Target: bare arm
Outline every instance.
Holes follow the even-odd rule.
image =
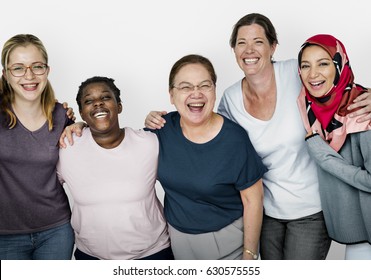
[[[363,93],[354,100],[354,104],[350,105],[347,110],[351,110],[357,108],[361,108],[356,111],[350,114],[349,116],[351,117],[355,117],[363,115],[362,117],[357,120],[357,122],[370,121],[371,123],[371,89],[368,89],[368,92]]]
[[[146,128],[153,129],[160,129],[164,126],[166,122],[164,118],[162,118],[162,116],[167,114],[167,112],[165,111],[151,111],[147,116],[144,124]]]
[[[73,146],[73,138],[72,136],[74,132],[79,138],[82,134],[82,129],[87,126],[86,125],[84,122],[77,122],[73,124],[66,127],[65,128],[62,133],[59,140],[59,144],[60,148],[66,148],[65,138],[67,137],[67,139],[71,146],[72,144]]]
[[[244,246],[243,259],[253,259],[252,253],[257,255],[259,255],[258,251],[259,247],[259,242],[262,224],[263,214],[263,188],[262,179],[261,179],[250,187],[240,192],[244,208],[243,214],[244,228]],[[247,252],[250,251],[251,253]]]

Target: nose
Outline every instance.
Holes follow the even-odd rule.
[[[254,44],[246,44],[245,52],[248,53],[253,53],[255,51],[253,45]]]
[[[201,89],[197,86],[195,86],[193,91],[192,92],[191,96],[194,98],[200,98],[202,95]]]
[[[315,77],[318,76],[318,71],[316,67],[311,67],[309,72],[309,76],[311,77]]]
[[[26,70],[24,77],[27,79],[33,79],[35,75],[31,70],[31,68],[29,67],[27,67]]]
[[[103,105],[103,103],[104,103],[102,99],[97,99],[95,100],[94,101],[94,105],[93,103],[94,107],[97,107]]]

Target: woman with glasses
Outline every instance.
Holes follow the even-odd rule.
[[[175,259],[257,259],[258,243],[261,228],[263,189],[261,179],[266,169],[251,144],[247,133],[239,126],[213,111],[216,98],[216,75],[210,60],[198,55],[189,55],[180,59],[173,65],[169,77],[169,86],[170,100],[177,110],[164,116],[167,124],[163,129],[153,131],[158,136],[160,147],[158,178],[165,191],[164,209],[166,218],[169,224],[169,232]]]
[[[37,37],[27,34],[20,34],[9,39],[4,45],[2,51],[1,62],[3,67],[2,76],[2,92],[0,96],[0,110],[1,114],[0,125],[0,259],[71,259],[74,240],[74,235],[70,223],[70,209],[67,196],[57,178],[56,167],[59,153],[58,140],[65,126],[71,123],[62,104],[56,103],[53,90],[48,78],[50,69],[48,65],[48,56],[44,46]]]

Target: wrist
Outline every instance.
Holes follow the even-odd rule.
[[[258,258],[258,254],[253,251],[250,250],[246,248],[245,249],[244,247],[243,252],[251,256],[253,260],[257,260]]]

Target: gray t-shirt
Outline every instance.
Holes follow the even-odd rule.
[[[27,129],[17,120],[17,124],[14,128],[10,129],[2,121],[0,125],[0,234],[16,234],[36,232],[49,229],[63,224],[69,221],[70,217],[70,210],[67,197],[62,186],[57,179],[56,170],[56,166],[59,155],[58,141],[62,131],[69,121],[66,115],[66,111],[61,104],[56,104],[53,114],[54,128],[49,132],[47,121],[40,129],[31,132]]]

